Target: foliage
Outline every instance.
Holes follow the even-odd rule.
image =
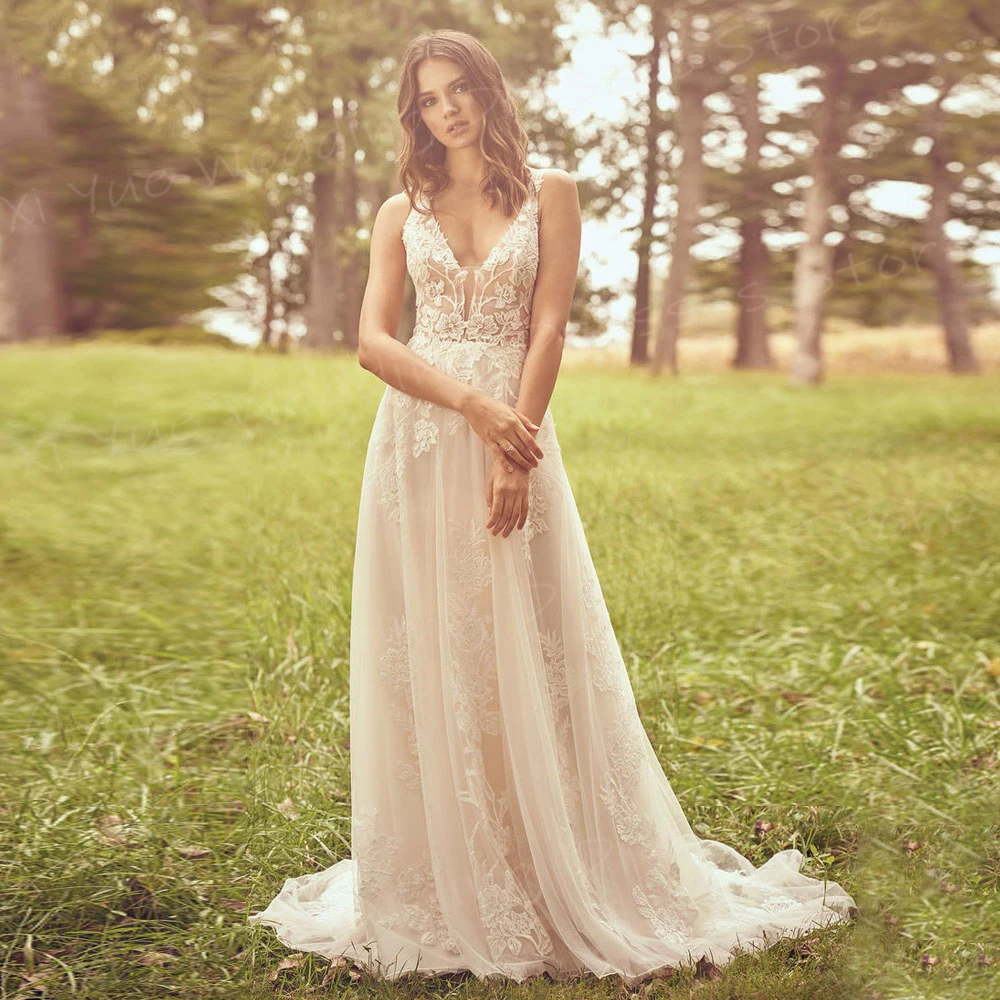
[[[93,331],[86,340],[111,343],[126,343],[149,346],[187,346],[200,348],[209,347],[217,347],[228,350],[244,350],[243,346],[220,334],[206,330],[202,326],[178,324],[174,326],[141,328],[137,329],[112,329]]]

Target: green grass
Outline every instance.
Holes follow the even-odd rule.
[[[566,989],[543,981],[521,986],[471,980],[380,984],[309,956],[289,956],[269,929],[245,926],[287,876],[331,863],[349,850],[348,648],[354,531],[367,436],[383,384],[349,360],[97,344],[68,349],[8,349],[0,362],[0,648],[2,664],[0,997],[302,997],[344,991],[360,995],[625,994],[615,977]],[[996,997],[1000,952],[1000,377],[839,377],[816,389],[793,389],[779,374],[670,376],[565,369],[551,401],[563,454],[648,733],[696,830],[732,844],[758,864],[785,845],[804,849],[811,873],[841,880],[860,903],[858,922],[736,960],[715,980],[682,974],[639,991],[665,997],[831,998]]]

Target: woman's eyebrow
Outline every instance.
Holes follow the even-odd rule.
[[[464,75],[455,78],[449,82],[449,86],[453,85],[458,82],[466,80],[465,79]],[[417,95],[421,97],[428,95],[432,95],[434,91],[424,91]]]

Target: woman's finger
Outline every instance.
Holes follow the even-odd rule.
[[[487,491],[489,512],[485,526],[487,530],[491,530],[494,523],[500,506],[499,501],[499,493],[494,489],[493,476],[491,473]]]
[[[520,500],[518,496],[513,496],[510,501],[507,526],[503,537],[508,537],[516,528],[519,515]]]
[[[515,522],[514,526],[518,531],[522,530],[526,521],[528,508],[527,503],[527,496],[525,491],[518,499],[518,503],[515,515]]]
[[[514,506],[514,497],[508,495],[505,500],[503,516],[501,521],[500,532],[503,537],[507,537],[511,531],[512,525],[512,518]]]
[[[519,423],[511,432],[512,436],[508,436],[503,442],[502,446],[508,456],[512,459],[520,459],[521,467],[530,469],[537,466],[538,460],[528,442],[521,435],[530,436]]]
[[[495,452],[500,459],[510,465],[512,464],[527,471],[533,467],[532,463],[509,441],[501,441],[495,447]],[[508,445],[512,446],[508,449]]]
[[[526,423],[533,432],[537,432],[541,426],[536,423],[525,413],[515,408],[515,411],[525,424]]]
[[[501,490],[500,492],[495,493],[493,510],[488,527],[491,532],[496,535],[500,529],[503,519],[504,499],[504,495]]]
[[[528,498],[526,494],[523,494],[521,498],[517,526],[518,530],[522,530],[526,522],[528,511]]]
[[[519,422],[515,428],[519,438],[525,448],[527,448],[530,455],[537,461],[544,457],[544,453],[538,444],[532,432],[523,422]]]

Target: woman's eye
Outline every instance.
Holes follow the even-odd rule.
[[[428,98],[422,103],[422,107],[428,107],[434,99],[432,98]],[[463,90],[467,89],[467,84],[463,83],[455,85],[455,89],[461,88]]]

